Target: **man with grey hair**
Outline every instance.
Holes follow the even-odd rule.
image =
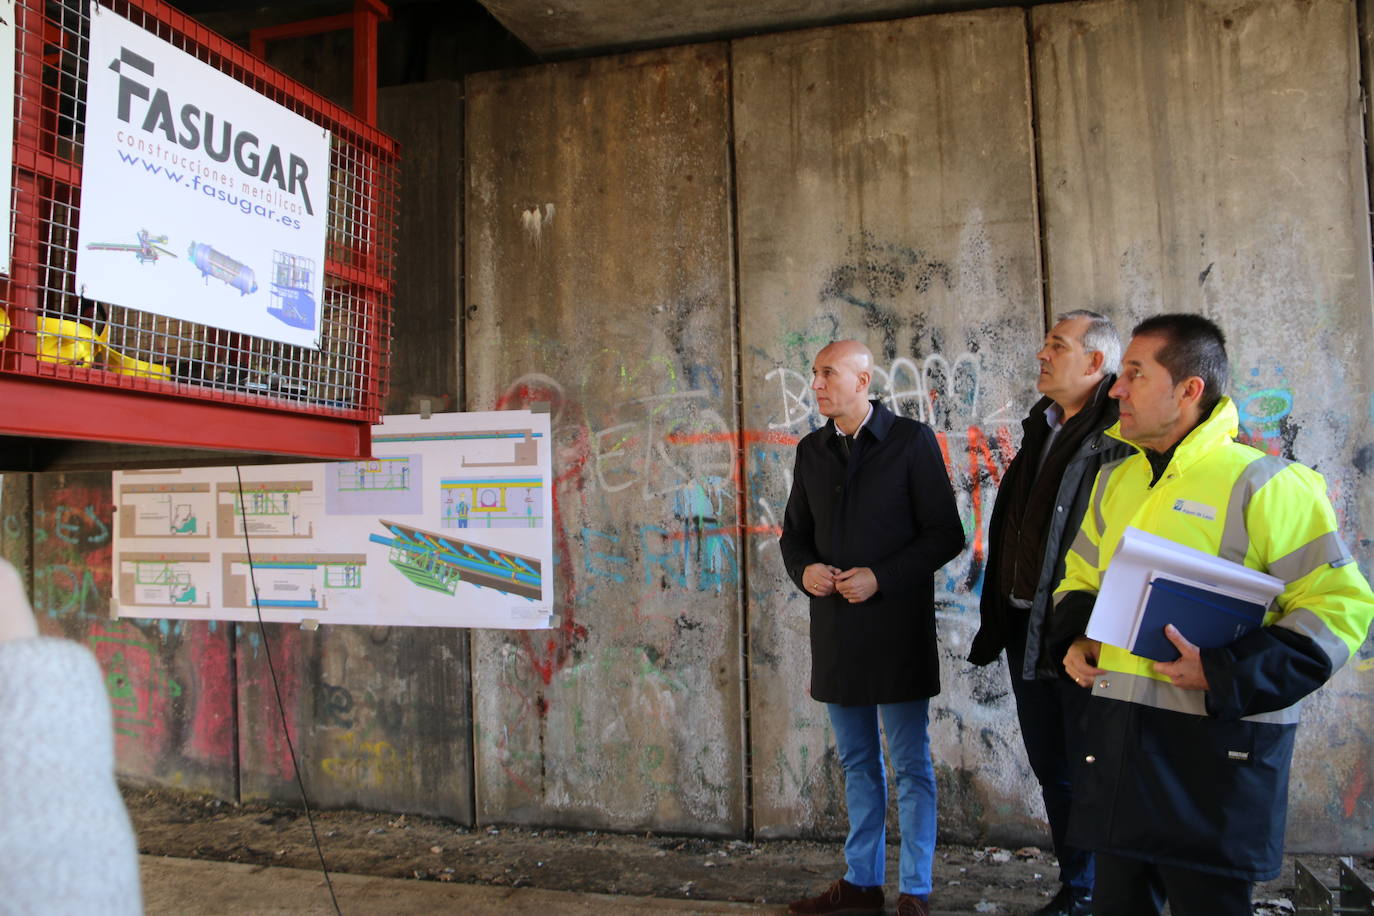
[[[1118,420],[1117,402],[1108,396],[1119,366],[1121,343],[1111,319],[1087,309],[1060,314],[1037,355],[1040,367],[1036,387],[1042,396],[1023,422],[1022,446],[1002,479],[989,524],[988,555],[980,607],[981,624],[968,657],[977,666],[994,662],[1005,648],[1025,748],[1042,793],[1060,870],[1061,888],[1053,899],[1035,913],[1039,916],[1086,916],[1091,912],[1095,865],[1091,852],[1067,845],[1066,838],[1071,802],[1072,761],[1077,760],[1078,723],[1087,700],[1058,665],[1066,647],[1047,645],[1053,590],[1062,578],[1066,553],[1079,526],[1100,466],[1126,456],[1130,447],[1103,434]]]

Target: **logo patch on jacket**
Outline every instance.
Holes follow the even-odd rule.
[[[1173,510],[1179,512],[1208,521],[1215,521],[1217,514],[1216,508],[1195,501],[1179,498],[1174,502]]]

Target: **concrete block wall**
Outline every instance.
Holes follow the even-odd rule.
[[[796,440],[821,422],[806,387],[813,352],[835,336],[860,336],[878,353],[880,392],[897,411],[930,422],[943,444],[971,545],[939,579],[943,693],[932,709],[944,839],[1044,843],[1041,803],[1021,751],[1004,665],[975,670],[962,661],[975,626],[988,511],[1033,396],[1034,354],[1050,314],[1084,305],[1106,308],[1123,327],[1159,309],[1196,310],[1215,317],[1232,336],[1233,382],[1247,440],[1322,471],[1363,570],[1371,572],[1374,328],[1360,51],[1369,47],[1351,0],[1096,0],[812,30],[469,77],[461,106],[450,86],[382,95],[407,147],[462,143],[463,157],[420,154],[414,180],[448,205],[402,212],[402,241],[440,234],[424,252],[442,261],[430,280],[420,257],[398,282],[398,338],[424,365],[398,350],[392,402],[412,410],[421,398],[476,409],[542,404],[554,414],[558,628],[526,633],[268,628],[313,800],[477,821],[758,836],[839,836],[844,826],[841,781],[821,708],[807,697],[806,605],[783,577],[776,544]],[[245,797],[294,798],[259,640],[249,629],[106,621],[102,582],[109,579],[109,482],[98,475],[4,479],[0,549],[30,570],[44,623],[104,651],[113,704],[132,691],[137,724],[119,737],[120,770],[131,778]],[[1368,645],[1308,706],[1293,777],[1290,849],[1367,852],[1374,825],[1373,650]]]
[[[466,382],[470,409],[548,405],[554,429],[555,578],[561,624],[554,632],[473,633],[476,784],[479,819],[734,834],[745,830],[744,718],[741,591],[744,565],[735,431],[738,427],[736,318],[732,248],[728,46],[711,44],[471,77],[467,84]]]
[[[1018,800],[1029,794],[1029,772],[1014,729],[1005,728],[1010,707],[1004,670],[973,668],[963,661],[976,626],[986,524],[1001,472],[1012,456],[1034,371],[1027,352],[1043,334],[1028,58],[1024,16],[1018,10],[997,10],[761,37],[737,42],[734,51],[745,460],[749,511],[780,525],[791,481],[795,441],[822,423],[809,389],[811,358],[829,340],[851,336],[868,342],[877,359],[877,388],[893,411],[931,424],[947,457],[970,547],[937,576],[943,693],[932,705],[932,740],[944,799],[941,820],[946,836],[970,839],[990,828],[1030,834],[1032,817]],[[799,824],[836,833],[844,828],[843,785],[824,708],[807,699],[809,645],[806,602],[783,572],[775,537],[758,541],[748,584],[751,694],[761,709],[787,710],[787,714],[752,717],[755,827],[763,835],[793,835]]]

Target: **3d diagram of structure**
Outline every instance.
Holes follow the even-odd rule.
[[[172,536],[179,539],[208,538],[212,535],[210,522],[213,515],[213,499],[209,483],[126,484],[121,486],[119,494],[119,511],[116,515],[120,536],[124,538],[156,538]]]
[[[506,478],[443,478],[440,482],[442,528],[538,528],[543,526],[543,480],[537,477]]]
[[[241,492],[237,483],[218,483],[217,488],[217,528],[223,538],[228,531],[238,538],[243,536],[245,524],[249,535],[256,537],[279,538],[311,538],[314,534],[314,525],[309,519],[313,517],[303,504],[307,494],[313,491],[313,483],[307,480],[297,481],[261,481],[244,483]]]
[[[146,607],[164,607],[205,608],[210,607],[211,595],[206,585],[212,581],[213,574],[209,553],[151,553],[125,552],[119,558],[116,590],[121,608]]]
[[[111,242],[107,243],[91,243],[86,245],[86,249],[133,253],[140,264],[155,263],[162,254],[175,258],[177,256],[173,252],[161,246],[169,243],[166,234],[154,236],[147,229],[140,229],[136,235],[137,244]]]
[[[289,326],[306,330],[313,330],[315,326],[316,303],[311,292],[312,281],[315,269],[313,260],[276,249],[274,255],[272,295],[279,303],[268,307],[267,312]]]
[[[364,554],[254,554],[250,565],[247,553],[226,554],[222,559],[224,590],[223,606],[227,608],[253,608],[254,585],[256,585],[258,607],[321,610],[328,610],[331,594],[340,590],[360,590],[363,586],[363,567],[367,564]]]
[[[384,491],[407,491],[411,486],[411,458],[407,456],[374,458],[368,461],[339,463],[333,465],[336,476],[336,487],[339,492]]]
[[[454,595],[460,582],[494,589],[534,601],[542,598],[541,564],[538,559],[494,549],[380,519],[380,523],[392,537],[371,534],[368,540],[389,547],[388,561],[414,584],[422,588]]]
[[[192,264],[199,269],[208,284],[208,279],[212,276],[240,291],[241,296],[256,292],[258,288],[253,270],[244,264],[215,249],[210,244],[193,242],[189,246],[188,256]]]

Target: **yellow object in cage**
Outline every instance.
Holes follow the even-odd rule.
[[[4,308],[0,306],[0,342],[3,342],[7,337],[11,327],[8,315]]]
[[[107,344],[108,329],[97,335],[90,326],[82,322],[67,319],[39,317],[38,357],[40,361],[87,367],[94,365],[102,357],[106,369],[117,374],[170,380],[171,374],[169,367],[128,356]]]
[[[45,317],[40,317],[38,323],[39,336],[37,353],[39,361],[84,366],[89,366],[93,363],[96,350],[96,334],[90,326],[78,321]]]
[[[121,375],[161,379],[171,379],[171,371],[167,366],[137,359],[107,346],[103,346],[107,369]]]

